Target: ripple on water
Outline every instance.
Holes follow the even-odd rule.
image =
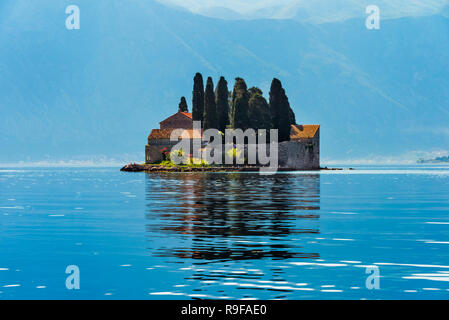
[[[449,222],[426,222],[424,223],[428,224],[443,225],[449,225]]]
[[[449,282],[449,274],[435,273],[429,273],[427,274],[420,273],[416,274],[412,274],[411,276],[405,276],[401,278],[406,279],[412,279],[427,280],[438,281]]]
[[[162,296],[166,295],[168,296],[172,295],[170,296],[180,296],[185,295],[184,293],[172,292],[150,292],[149,295]]]
[[[297,266],[314,266],[333,267],[343,267],[348,266],[348,264],[336,263],[322,263],[304,262],[290,262],[290,264]]]

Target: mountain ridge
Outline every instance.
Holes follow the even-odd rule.
[[[355,18],[362,18],[367,17],[365,10],[368,6],[374,4],[380,8],[381,19],[394,19],[402,17],[408,17],[432,15],[438,14],[443,10],[444,6],[449,4],[448,0],[432,0],[424,2],[417,0],[397,0],[393,1],[381,0],[374,3],[368,0],[316,0],[312,2],[303,0],[267,1],[249,4],[238,1],[229,1],[224,4],[215,0],[201,1],[172,0],[168,2],[197,14],[216,18],[229,19],[258,19],[262,18],[269,19],[293,19],[302,22],[306,22],[316,24],[334,22],[339,22]],[[230,9],[237,14],[234,18],[230,16],[222,9]],[[221,10],[213,9],[221,6]],[[223,16],[220,16],[220,12],[223,12]]]
[[[396,155],[413,151],[441,149],[449,144],[447,127],[449,92],[448,20],[440,15],[396,19],[383,21],[380,30],[370,31],[364,27],[364,19],[354,19],[339,23],[312,25],[292,20],[243,20],[233,21],[204,17],[156,3],[137,0],[131,4],[99,0],[94,3],[83,1],[81,30],[65,31],[63,13],[67,3],[54,4],[44,1],[32,8],[33,16],[18,20],[21,5],[26,8],[22,0],[4,4],[0,13],[10,18],[0,23],[3,32],[0,36],[0,125],[3,133],[0,138],[1,161],[39,160],[94,155],[142,154],[148,133],[159,121],[175,112],[180,96],[186,96],[190,108],[193,75],[198,71],[217,80],[223,74],[232,88],[234,78],[241,75],[250,86],[260,86],[266,98],[272,77],[281,79],[300,123],[318,123],[322,125],[322,158],[341,159],[368,157],[372,155]]]

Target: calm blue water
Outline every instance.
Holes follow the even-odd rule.
[[[311,173],[285,173],[264,177],[253,173],[181,173],[163,174],[123,173],[117,168],[54,168],[0,169],[0,299],[195,299],[199,298],[240,299],[449,299],[449,166],[426,166],[398,167],[359,167],[354,171]],[[77,265],[80,270],[80,290],[68,290],[65,285],[67,265]],[[377,266],[380,275],[379,290],[366,288],[368,266]]]

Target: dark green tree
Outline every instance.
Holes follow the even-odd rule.
[[[181,97],[180,104],[179,102],[178,112],[188,112],[188,107],[185,97]]]
[[[228,89],[227,82],[224,77],[221,77],[217,85],[216,91],[215,93],[216,101],[218,130],[225,133],[226,126],[230,123],[229,114],[229,94]]]
[[[274,78],[271,84],[270,92],[269,97],[269,103],[273,129],[278,129],[278,136],[279,142],[285,141],[289,141],[290,139],[291,124],[294,124],[295,120],[294,114],[290,107],[289,102],[281,83],[278,79]]]
[[[203,121],[204,105],[204,87],[202,75],[200,73],[196,73],[195,77],[194,78],[194,82],[192,98],[192,117],[194,121]]]
[[[236,78],[232,98],[231,126],[235,129],[239,128],[245,130],[249,128],[250,124],[248,115],[249,103],[249,93],[244,79],[240,78]]]
[[[270,108],[266,100],[262,95],[262,91],[259,88],[253,87],[249,89],[250,98],[249,101],[249,112],[248,112],[250,123],[250,127],[255,130],[260,129],[266,129],[268,130],[272,128],[271,115]]]
[[[203,125],[203,129],[206,130],[212,128],[217,130],[218,125],[217,116],[217,112],[215,98],[213,81],[211,77],[208,77],[206,87],[204,98],[204,104]]]
[[[290,106],[289,111],[290,120],[291,124],[297,124],[296,121],[296,117],[294,112]]]

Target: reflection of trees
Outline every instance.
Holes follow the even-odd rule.
[[[281,174],[269,176],[242,173],[230,174],[206,173],[194,173],[190,174],[162,174],[158,176],[150,174],[147,180],[148,219],[150,223],[147,228],[151,232],[176,235],[180,243],[175,247],[156,249],[156,255],[209,260],[230,260],[271,258],[280,259],[299,257],[318,257],[318,253],[309,253],[297,252],[299,248],[289,237],[293,235],[320,233],[317,229],[300,227],[302,222],[320,218],[315,211],[319,210],[320,194],[319,175],[295,175]]]

